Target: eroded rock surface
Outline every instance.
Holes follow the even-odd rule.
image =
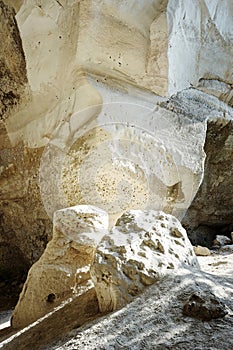
[[[44,253],[41,257],[38,262],[34,264],[30,270],[19,300],[12,317],[12,326],[15,328],[21,328],[29,324],[43,316],[52,310],[63,301],[83,294],[93,287],[93,283],[90,279],[90,267],[97,244],[105,233],[108,226],[108,217],[106,213],[94,207],[88,206],[79,206],[58,211],[54,216],[53,238],[49,243]]]
[[[4,74],[0,78],[0,110],[3,114],[0,123],[0,239],[1,249],[7,246],[6,254],[0,261],[0,269],[4,274],[12,273],[12,265],[9,261],[16,246],[18,266],[24,270],[39,259],[52,235],[52,227],[49,219],[55,210],[78,204],[88,204],[97,205],[112,214],[112,224],[126,210],[134,208],[163,210],[181,219],[193,199],[202,181],[205,155],[203,150],[206,134],[206,122],[208,118],[216,118],[208,123],[206,147],[207,156],[204,183],[187,216],[189,226],[208,225],[232,225],[232,170],[232,124],[232,112],[227,105],[232,106],[232,4],[230,0],[181,1],[179,5],[174,0],[126,1],[107,1],[103,0],[87,1],[57,1],[5,0],[1,5],[1,32],[3,45],[0,50],[1,70]],[[177,95],[165,101],[163,97],[178,91]],[[14,6],[17,14],[8,6],[3,3]]]
[[[105,236],[98,247],[91,270],[91,274],[95,287],[99,303],[100,310],[103,312],[115,310],[120,308],[133,299],[133,297],[139,294],[148,286],[162,279],[170,270],[174,270],[183,265],[198,267],[198,263],[192,247],[187,237],[186,231],[184,229],[176,218],[163,212],[132,210],[122,215],[118,220],[109,235]]]
[[[16,108],[21,101],[22,96],[24,95],[27,81],[26,70],[26,64],[20,35],[16,20],[15,19],[15,13],[11,6],[7,6],[2,0],[0,2],[0,24],[1,40],[2,44],[0,48],[0,122],[8,117],[11,110]]]
[[[210,320],[219,318],[224,317],[227,313],[226,307],[225,306],[214,294],[210,293],[203,293],[199,294],[192,294],[184,304],[183,310],[183,314],[186,316],[193,317],[199,319],[203,321],[210,321]]]

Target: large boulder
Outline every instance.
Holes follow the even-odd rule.
[[[104,236],[96,252],[94,261],[91,267],[91,274],[95,287],[99,303],[100,311],[105,312],[119,309],[132,300],[135,296],[139,294],[148,286],[160,280],[170,271],[172,272],[183,265],[187,265],[195,267],[199,266],[191,244],[189,241],[185,230],[176,218],[163,212],[132,210],[123,214],[111,231],[109,235]]]
[[[63,301],[83,294],[93,287],[89,272],[94,253],[98,243],[108,228],[108,217],[106,213],[94,207],[88,206],[80,206],[61,210],[55,213],[54,218],[53,238],[48,245],[44,253],[39,260],[32,267],[29,271],[28,276],[19,300],[12,317],[12,326],[15,328],[21,328],[33,322],[51,311]]]

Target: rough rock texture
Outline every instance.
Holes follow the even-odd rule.
[[[192,200],[199,186],[203,176],[204,155],[203,150],[207,118],[216,113],[228,115],[227,108],[211,110],[207,103],[208,96],[200,92],[190,89],[176,97],[184,106],[183,110],[171,107],[164,102],[154,108],[155,96],[146,93],[140,97],[125,95],[120,92],[109,89],[99,83],[95,85],[103,98],[102,109],[95,121],[89,125],[76,129],[75,120],[80,120],[79,114],[72,116],[69,122],[65,123],[47,146],[42,159],[41,174],[41,184],[43,200],[47,211],[50,215],[60,207],[66,207],[77,203],[86,204],[90,203],[107,211],[110,216],[110,225],[114,224],[119,216],[128,209],[156,209],[171,213],[181,219]],[[65,142],[64,136],[68,130],[72,131],[69,135],[69,139]],[[84,113],[94,115],[95,110],[90,109]],[[203,105],[204,100],[207,105],[206,109]]]
[[[169,0],[167,9],[168,20],[169,45],[168,49],[169,73],[169,91],[171,94],[181,90],[191,85],[198,86],[200,79],[219,81],[228,84],[232,84],[233,80],[232,53],[233,55],[232,37],[233,31],[232,27],[233,7],[231,0],[225,0],[221,1],[215,0],[199,0],[195,1],[189,0],[182,0],[178,2],[175,0]],[[232,85],[231,87],[231,95],[232,93]]]
[[[178,269],[175,274],[170,274],[160,282],[148,287],[144,293],[123,309],[101,317],[79,328],[75,310],[80,309],[80,317],[91,316],[96,310],[95,303],[88,303],[86,311],[80,304],[88,296],[84,295],[82,300],[78,298],[46,317],[19,332],[4,334],[0,331],[0,346],[5,350],[31,350],[33,345],[33,350],[45,349],[50,350],[54,349],[58,350],[91,350],[102,349],[106,350],[123,348],[133,350],[151,349],[188,350],[197,349],[214,350],[230,350],[233,346],[233,340],[231,336],[233,324],[232,254],[224,255],[215,254],[208,257],[202,257],[198,258],[203,270]],[[192,294],[200,295],[204,298],[215,295],[214,299],[219,301],[225,305],[228,313],[225,317],[211,320],[211,322],[203,322],[196,318],[184,316],[182,311],[184,304]],[[92,299],[90,294],[94,290],[90,290],[88,297]],[[50,341],[55,341],[52,345]]]
[[[144,293],[123,309],[110,314],[77,330],[70,332],[67,337],[54,344],[46,347],[46,349],[67,350],[81,349],[86,350],[102,349],[106,350],[123,348],[133,350],[151,349],[166,350],[190,350],[194,349],[207,350],[227,350],[233,348],[233,340],[231,336],[233,321],[232,255],[212,255],[208,257],[200,257],[199,260],[203,271],[186,269],[178,269],[175,274],[169,275],[160,282],[148,288]],[[184,316],[182,311],[184,304],[192,294],[200,295],[204,299],[214,294],[214,299],[219,301],[226,306],[228,313],[225,317],[211,320],[210,322],[203,322],[198,319]],[[29,344],[29,337],[22,337],[15,344]],[[6,349],[15,349],[13,343]],[[31,343],[33,338],[31,333]]]
[[[38,185],[38,174],[40,158],[42,153],[41,149],[32,150],[24,147],[23,141],[15,147],[12,147],[8,134],[6,126],[7,120],[21,108],[23,103],[27,103],[29,94],[28,90],[26,64],[19,29],[15,17],[15,13],[13,9],[0,1],[0,31],[1,35],[0,60],[0,280],[11,283],[13,279],[19,279],[19,285],[23,276],[31,264],[39,258],[43,251],[51,234],[51,225],[47,215],[42,205]],[[10,294],[2,288],[2,294],[3,304],[8,303],[6,300]],[[12,289],[9,284],[8,289]]]
[[[0,270],[4,279],[14,271],[11,261],[12,252],[16,252],[16,268],[22,272],[39,258],[52,235],[51,218],[55,210],[77,204],[93,204],[105,209],[112,215],[111,224],[127,209],[160,209],[181,218],[190,204],[202,180],[204,157],[203,147],[205,139],[206,121],[210,116],[217,118],[208,123],[206,148],[207,156],[205,181],[187,217],[192,229],[200,224],[230,225],[232,214],[231,191],[232,185],[230,173],[231,153],[232,111],[227,105],[232,106],[232,4],[231,0],[180,1],[168,0],[130,1],[100,0],[65,0],[59,1],[5,0],[4,3],[14,7],[17,15],[1,1],[1,32],[3,44],[0,49],[1,71],[5,74],[0,79],[1,103],[0,110],[5,111],[0,126],[0,245],[4,254],[0,261]],[[166,102],[155,94],[167,96],[191,85],[200,90],[188,89]],[[216,146],[224,152],[217,160]]]
[[[105,312],[119,309],[132,300],[134,296],[138,295],[143,292],[146,287],[160,280],[172,269],[176,269],[184,264],[197,267],[199,266],[193,250],[185,231],[177,219],[162,212],[134,210],[124,213],[118,220],[109,235],[105,236],[102,240],[96,251],[94,261],[91,267],[91,274],[95,287],[99,303],[100,311]]]
[[[216,298],[214,294],[210,293],[206,293],[206,294],[203,293],[202,295],[198,294],[192,294],[184,304],[183,310],[183,314],[187,316],[197,318],[203,321],[209,321],[213,319],[224,317],[227,313],[226,309],[224,304],[220,303],[222,302]]]
[[[15,328],[21,328],[33,322],[51,311],[63,301],[83,294],[93,287],[90,277],[89,270],[97,244],[106,232],[108,225],[108,217],[106,213],[94,207],[88,206],[80,206],[62,210],[55,213],[54,218],[53,238],[49,243],[46,249],[38,262],[34,264],[30,270],[19,300],[12,317],[12,326]]]
[[[0,122],[8,117],[13,108],[16,109],[16,108],[24,94],[27,81],[26,70],[26,64],[21,39],[15,17],[15,11],[10,7],[6,6],[2,0],[0,2],[0,18],[1,40],[2,44],[0,48]]]

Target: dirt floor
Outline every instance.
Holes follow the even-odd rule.
[[[181,269],[146,290],[144,294],[137,298],[123,309],[105,316],[100,317],[90,322],[90,318],[96,317],[95,303],[90,307],[86,325],[79,327],[78,321],[69,325],[69,317],[73,319],[76,311],[78,320],[80,316],[78,312],[78,305],[69,304],[52,315],[17,333],[12,332],[10,328],[0,331],[2,338],[0,348],[14,350],[27,349],[34,350],[38,349],[55,350],[79,350],[116,350],[163,349],[228,350],[233,349],[233,339],[232,335],[233,325],[233,246],[228,246],[225,250],[214,252],[209,257],[198,257],[202,271],[187,269]],[[212,292],[225,306],[227,316],[207,321],[203,321],[195,318],[184,316],[182,312],[184,303],[193,293],[198,294],[207,299]]]

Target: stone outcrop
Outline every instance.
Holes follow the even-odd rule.
[[[105,312],[119,309],[129,302],[137,295],[143,292],[146,287],[161,280],[169,271],[173,271],[184,265],[199,267],[198,263],[192,247],[187,237],[186,231],[184,229],[176,218],[162,212],[133,210],[125,213],[119,218],[109,235],[104,236],[100,244],[97,249],[93,263],[91,267],[91,274],[95,287],[99,303],[100,311]]]
[[[108,227],[108,217],[106,213],[94,207],[88,206],[80,206],[57,211],[54,216],[54,220],[53,237],[39,261],[35,263],[29,271],[28,276],[17,304],[12,317],[12,326],[15,328],[21,328],[35,321],[46,314],[47,314],[64,301],[70,298],[72,299],[84,294],[93,287],[89,271],[97,244],[105,233]]]
[[[5,74],[0,77],[0,98],[2,115],[0,123],[0,250],[5,252],[2,260],[0,254],[0,271],[6,276],[15,272],[10,261],[13,252],[17,250],[17,265],[21,274],[40,257],[52,235],[51,219],[56,210],[78,204],[90,204],[100,207],[109,213],[111,227],[124,211],[130,209],[149,209],[162,210],[181,219],[190,205],[202,181],[205,155],[203,148],[205,143],[206,158],[204,182],[183,222],[190,232],[199,225],[232,225],[231,197],[232,179],[230,166],[232,155],[232,49],[231,41],[232,31],[231,21],[232,5],[230,0],[218,2],[210,0],[200,1],[183,0],[178,4],[173,0],[127,1],[110,0],[60,1],[5,0],[1,3],[1,32],[3,45],[0,50],[1,71]]]
[[[19,30],[15,18],[15,14],[14,10],[4,4],[2,0],[0,2],[1,40],[2,44],[0,50],[0,123],[8,117],[14,108],[15,111],[25,92],[27,82],[26,69],[26,64]]]
[[[224,82],[226,90],[228,84],[232,85],[233,80],[231,59],[233,51],[232,44],[232,23],[233,9],[231,0],[218,1],[206,0],[202,1],[182,0],[178,4],[176,0],[169,0],[167,6],[169,42],[168,50],[169,74],[169,93],[172,94],[185,88],[190,85],[194,86],[203,85],[203,79],[207,85],[212,85],[211,93],[215,94],[214,91],[219,90],[223,93]],[[232,97],[232,86],[230,88]],[[223,85],[221,88],[221,81]]]
[[[231,244],[231,239],[225,236],[221,235],[217,235],[213,243],[214,243],[214,245],[218,246],[222,246],[226,245]]]
[[[6,281],[18,278],[20,283],[23,276],[30,266],[33,263],[39,258],[43,251],[51,234],[51,224],[40,200],[40,192],[38,186],[38,173],[40,160],[42,149],[31,150],[23,146],[23,140],[14,147],[10,141],[6,125],[8,120],[17,113],[22,106],[30,101],[30,90],[28,83],[25,57],[19,27],[15,18],[15,11],[9,6],[5,5],[5,2],[0,1],[0,29],[1,37],[0,58],[0,279]]]
[[[94,302],[85,298],[84,294],[91,295],[89,291],[94,287],[101,312],[111,311],[122,307],[136,296],[143,292],[146,287],[160,280],[171,271],[183,266],[199,267],[195,254],[184,229],[176,218],[162,212],[133,210],[127,212],[120,217],[109,234],[108,229],[108,214],[98,208],[84,205],[69,208],[57,211],[54,216],[53,238],[49,243],[40,259],[30,269],[19,300],[12,317],[11,323],[14,328],[22,328],[51,312],[64,302],[81,297],[86,304]],[[77,322],[83,322],[78,317],[77,309]]]

